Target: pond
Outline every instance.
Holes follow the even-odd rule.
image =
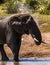
[[[23,58],[18,60],[20,61],[18,62],[14,62],[14,61],[10,59],[10,61],[6,62],[2,62],[0,59],[0,65],[50,65],[50,58],[34,58],[36,59],[30,58]]]

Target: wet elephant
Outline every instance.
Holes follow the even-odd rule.
[[[14,55],[14,60],[17,61],[18,61],[19,53],[21,42],[21,38],[23,34],[31,34],[32,38],[36,41],[34,42],[38,45],[40,45],[42,41],[41,33],[39,29],[32,16],[28,14],[21,14],[17,15],[13,15],[2,20],[0,20],[0,49],[2,56],[2,60],[4,61],[9,60],[4,50],[4,47],[3,47],[6,42],[8,46],[12,51]],[[34,38],[35,38],[36,39],[34,39]]]

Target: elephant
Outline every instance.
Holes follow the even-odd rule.
[[[31,35],[34,40],[36,44],[36,45],[40,45],[42,41],[42,36],[39,28],[31,15],[27,14],[14,14],[16,15],[9,16],[1,20],[0,21],[0,50],[2,57],[2,61],[8,61],[9,59],[6,54],[5,50],[4,49],[4,44],[7,44],[8,46],[11,50],[14,56],[14,60],[16,61],[20,61],[19,60],[18,56],[19,58],[19,54],[21,43],[21,39],[23,34],[27,34],[27,35],[31,34]]]

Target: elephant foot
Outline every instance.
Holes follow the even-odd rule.
[[[7,57],[3,58],[2,57],[2,61],[9,61],[9,58]]]
[[[19,59],[18,58],[14,58],[14,60],[15,62],[19,62]]]

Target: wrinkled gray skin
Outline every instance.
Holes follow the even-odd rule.
[[[33,16],[31,16],[28,14],[21,14],[17,15],[14,15],[6,18],[2,20],[0,20],[0,49],[2,57],[2,60],[5,61],[9,60],[4,50],[4,47],[3,47],[6,42],[8,46],[12,51],[14,55],[14,60],[17,61],[18,61],[19,53],[21,42],[21,38],[23,34],[31,34],[33,39],[36,38],[35,43],[38,45],[40,45],[42,40],[41,34],[39,29],[37,25],[32,17]]]

